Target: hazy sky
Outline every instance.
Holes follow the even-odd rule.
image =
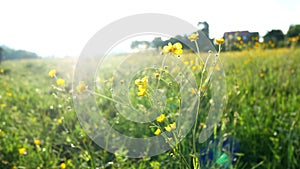
[[[22,49],[31,51],[43,56],[79,56],[82,49],[88,40],[98,31],[105,26],[117,20],[130,15],[145,13],[159,13],[172,15],[187,21],[196,26],[199,21],[208,21],[210,28],[210,37],[221,37],[224,32],[240,30],[258,31],[262,36],[272,29],[281,29],[285,34],[291,24],[300,24],[300,0],[294,0],[211,0],[195,0],[191,1],[187,0],[181,1],[175,0],[171,1],[167,0],[102,0],[93,1],[83,0],[78,1],[74,0],[19,0],[0,0],[0,45],[4,45],[16,49]]]

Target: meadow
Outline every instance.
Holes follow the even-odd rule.
[[[130,158],[120,155],[115,155],[101,148],[90,139],[79,123],[73,104],[72,87],[72,78],[76,60],[71,58],[62,59],[33,59],[4,61],[0,66],[0,117],[0,169],[33,168],[55,168],[59,169],[78,168],[109,168],[118,169],[129,168],[136,169],[151,168],[155,169],[188,168],[175,154],[178,150],[189,165],[194,162],[190,159],[193,132],[191,130],[175,150],[170,150],[162,154],[147,158]],[[284,168],[295,169],[300,167],[300,125],[299,121],[300,111],[299,105],[300,101],[300,48],[292,49],[282,48],[280,49],[265,49],[247,50],[236,52],[222,52],[220,56],[226,76],[227,101],[220,121],[216,127],[213,135],[204,143],[196,145],[199,151],[200,168]],[[122,125],[115,125],[120,130],[130,130],[134,136],[136,132],[140,137],[153,135],[157,131],[149,126],[142,126],[136,127],[132,124],[122,123],[124,119],[118,119]],[[219,141],[224,139],[234,140],[234,146],[231,142],[229,149],[233,150],[226,164],[221,162],[224,142]],[[54,78],[49,77],[48,72],[53,69],[57,71],[56,76],[65,80],[63,87],[57,84]],[[115,117],[116,115],[111,113],[109,103],[105,104],[101,105],[108,105],[104,116]],[[194,72],[198,68],[193,68],[192,61],[187,59],[183,63],[191,68]],[[203,114],[199,114],[198,122],[200,126],[205,127]],[[136,107],[145,100],[130,100]],[[103,85],[113,81],[110,77],[105,77],[105,71]],[[204,151],[212,151],[214,155],[200,155]],[[177,98],[171,93],[167,93],[168,97]],[[134,87],[128,89],[134,94]],[[171,106],[173,102],[171,101],[166,103]],[[168,80],[172,77],[164,77]],[[166,82],[164,85],[171,85]],[[156,73],[154,70],[150,74]],[[172,87],[177,88],[174,84]]]

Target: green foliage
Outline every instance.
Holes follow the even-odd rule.
[[[289,28],[289,29],[287,33],[287,37],[293,37],[300,36],[300,25],[299,24],[297,25],[291,25]]]
[[[267,43],[272,43],[276,46],[273,47],[284,47],[284,43],[283,43],[285,36],[281,30],[272,30],[268,32],[263,38],[264,38],[264,42]]]

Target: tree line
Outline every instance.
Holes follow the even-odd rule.
[[[267,32],[263,37],[263,42],[261,42],[262,46],[264,46],[264,48],[271,48],[290,47],[294,47],[298,45],[299,47],[300,43],[300,26],[299,24],[297,25],[291,25],[288,30],[287,34],[285,34],[280,30],[274,29],[270,31]],[[154,38],[152,41],[133,41],[131,44],[131,48],[133,49],[141,47],[146,48],[150,47],[155,48],[159,48],[164,46],[168,44],[169,42],[174,43],[179,41],[184,42],[183,44],[183,48],[189,48],[189,46],[193,45],[188,39],[188,35],[180,36],[182,35],[178,35],[176,36],[168,39],[164,41],[159,37]],[[237,34],[236,40],[231,42],[237,45],[236,49],[235,47],[230,49],[233,50],[241,50],[252,47],[256,47],[258,44],[258,39],[254,40],[247,40],[247,44],[243,43],[243,39],[239,38]],[[213,39],[209,38],[209,26],[207,22],[199,22],[198,25],[203,27],[197,31],[200,33],[201,32],[207,36],[213,44],[215,44],[214,43]],[[203,49],[201,50],[205,50],[205,48]]]
[[[37,58],[41,58],[38,55],[32,52],[31,52],[24,50],[15,50],[5,46],[0,46],[0,64],[3,60],[20,59]]]

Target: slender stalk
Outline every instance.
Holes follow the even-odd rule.
[[[196,134],[198,122],[199,108],[198,109],[198,110],[196,114],[194,126],[192,134],[193,136],[192,141],[193,147],[193,151],[194,155],[192,160],[193,162],[193,168],[197,169],[201,166],[198,166],[198,158],[196,156]],[[200,99],[201,93],[201,89],[203,82],[203,78],[204,74],[208,61],[210,57],[210,53],[206,61],[205,62],[201,75],[200,84],[198,88],[199,96],[198,94],[199,98]],[[197,41],[195,41],[197,48],[198,56],[200,56],[200,53],[199,48],[196,42]],[[200,105],[200,100],[199,101],[197,107],[201,106]]]
[[[197,42],[197,40],[194,41],[196,46],[198,56],[200,59],[202,64],[204,64],[203,58],[201,57],[200,52],[199,46]],[[195,61],[195,63],[196,63],[196,62]]]
[[[128,105],[117,101],[112,98],[106,96],[102,94],[94,92],[93,91],[87,90],[87,92],[92,93],[90,94],[96,95],[111,101],[115,103],[120,104],[127,106],[130,106]]]
[[[193,161],[193,167],[196,169],[200,168],[200,163],[199,165],[198,159],[196,155],[196,135],[197,137],[196,131],[197,133],[198,119],[199,111],[197,111],[196,115],[195,122],[193,130],[193,154],[194,152]],[[198,90],[199,95],[198,95],[200,100],[201,99],[201,95],[202,91],[201,89],[203,84],[204,74],[207,68],[208,61],[210,58],[211,54],[209,54],[208,57],[205,62],[201,75],[200,84]],[[214,63],[214,67],[216,66],[220,53],[221,49],[221,45],[219,45],[219,49],[217,54],[218,56]],[[205,85],[209,82],[209,81],[214,71],[214,68],[213,70],[209,75],[208,79],[204,81]],[[200,52],[197,44],[195,40],[195,42],[197,47],[198,56],[200,56]],[[200,105],[200,101],[199,99],[198,106],[199,107]]]
[[[157,83],[156,90],[158,89],[161,78],[162,74],[162,70],[159,75],[160,78],[159,78]],[[165,61],[167,56],[165,54],[162,62],[161,68],[164,69],[164,67]]]

